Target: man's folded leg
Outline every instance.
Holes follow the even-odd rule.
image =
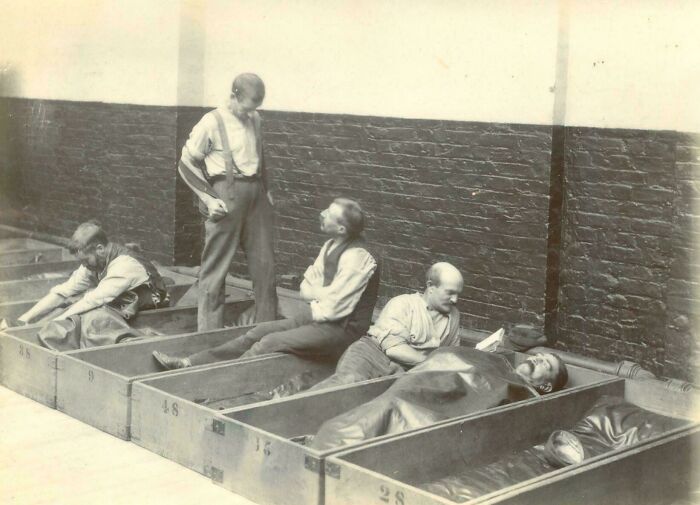
[[[250,347],[241,357],[249,357],[276,352],[288,353],[314,359],[331,360],[337,360],[356,338],[348,334],[341,325],[334,323],[312,323],[303,325],[293,329],[268,334]]]
[[[239,358],[255,344],[269,334],[293,329],[311,321],[310,313],[302,312],[293,318],[267,322],[256,325],[243,335],[232,339],[216,347],[204,350],[185,357],[174,357],[158,351],[153,351],[153,356],[164,369],[177,369]]]
[[[397,363],[392,362],[374,341],[368,337],[363,337],[351,345],[340,358],[334,374],[312,387],[311,390],[317,390],[342,385],[350,384],[362,381],[391,375],[402,372],[403,368]]]

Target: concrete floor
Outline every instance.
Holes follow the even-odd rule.
[[[68,416],[0,387],[0,503],[17,505],[44,504],[59,505],[98,504],[102,505],[177,504],[215,503],[219,505],[249,505],[253,503],[211,483],[209,479],[133,444],[118,439],[80,422]]]

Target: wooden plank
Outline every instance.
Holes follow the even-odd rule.
[[[111,434],[128,440],[130,435],[130,399],[132,383],[137,380],[176,373],[178,371],[162,371],[152,356],[152,351],[157,350],[176,355],[185,355],[215,346],[245,333],[251,327],[240,327],[206,332],[148,339],[140,341],[60,354],[57,359],[57,392],[56,407],[67,414]],[[212,365],[204,365],[200,368],[205,368]]]
[[[25,265],[0,266],[0,281],[23,280],[30,276],[40,274],[57,272],[61,272],[68,275],[78,267],[80,263],[76,260],[66,260],[62,261],[24,264]]]
[[[9,301],[16,300],[37,300],[46,295],[52,287],[59,285],[67,280],[68,276],[56,277],[58,278],[28,280],[8,281],[0,282],[0,300],[5,300]]]
[[[195,402],[199,399],[208,399],[210,403],[227,399],[237,399],[243,406],[248,398],[254,398],[251,393],[269,391],[293,377],[303,373],[313,374],[318,382],[333,373],[335,365],[327,363],[316,363],[291,355],[276,354],[243,363],[235,362],[200,370],[189,370],[164,377],[134,382],[132,393],[132,440],[139,445],[198,472],[204,473],[205,452],[206,432],[211,430],[213,419],[218,410]]]
[[[45,262],[52,262],[61,261],[64,256],[64,250],[58,247],[44,247],[46,248],[38,249],[21,250],[0,252],[0,265],[5,266],[23,264]]]
[[[43,347],[36,336],[40,325],[13,328],[0,333],[0,383],[12,390],[55,409],[56,404],[57,358],[61,353]],[[140,327],[149,327],[164,335],[173,335],[187,333],[196,328],[196,307],[187,307],[146,311],[139,314]],[[232,321],[241,313],[253,304],[252,300],[227,302],[225,310],[228,319]]]
[[[48,247],[60,247],[55,245],[29,238],[21,237],[16,237],[14,238],[6,238],[0,239],[0,252],[34,249],[44,249]]]

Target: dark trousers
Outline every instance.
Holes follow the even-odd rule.
[[[325,360],[337,360],[356,338],[345,331],[341,325],[333,322],[316,323],[312,320],[310,311],[307,310],[293,318],[267,322],[259,324],[243,335],[212,349],[205,350],[189,356],[192,365],[196,365],[259,355],[276,352],[289,353],[312,359]]]
[[[403,367],[389,359],[376,342],[371,337],[363,337],[355,342],[347,349],[338,362],[335,373],[311,388],[313,390],[348,384],[391,375],[403,372]]]
[[[226,196],[221,198],[226,204],[228,212],[223,218],[215,222],[208,218],[205,222],[205,243],[202,255],[199,277],[198,330],[205,331],[224,327],[223,311],[225,296],[225,279],[237,249],[241,245],[246,255],[250,276],[252,280],[256,307],[256,322],[270,321],[276,319],[277,302],[273,240],[274,214],[264,189],[259,179],[235,179],[233,199]],[[219,195],[228,195],[226,179],[213,181],[212,186]]]

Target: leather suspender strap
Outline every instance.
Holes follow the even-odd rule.
[[[268,188],[267,172],[265,163],[263,146],[261,128],[261,122],[259,114],[257,112],[253,118],[254,128],[255,132],[257,153],[259,158],[258,172],[264,191],[267,192]]]
[[[225,164],[228,198],[234,198],[234,172],[240,174],[241,172],[235,164],[230,147],[226,130],[221,114],[218,110],[213,111],[216,120],[222,144],[222,147]]]

